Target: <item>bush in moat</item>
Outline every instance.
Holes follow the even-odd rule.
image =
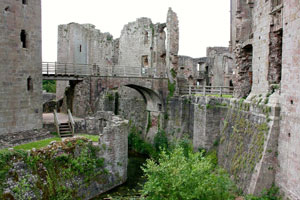
[[[130,151],[132,151],[136,152],[140,154],[146,155],[152,157],[156,157],[157,155],[157,154],[153,146],[142,139],[142,132],[137,130],[137,129],[134,125],[130,130],[128,137],[128,146]]]
[[[217,200],[234,199],[234,195],[236,188],[225,171],[217,166],[215,162],[216,154],[211,154],[205,157],[201,152],[194,153],[191,151],[188,152],[188,156],[185,156],[184,148],[178,146],[172,151],[167,153],[164,149],[162,151],[157,162],[149,159],[143,169],[147,181],[144,186],[142,192],[143,196],[147,199],[157,200],[164,199],[170,199],[174,200],[185,199]]]

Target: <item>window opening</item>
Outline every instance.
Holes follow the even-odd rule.
[[[22,46],[23,48],[27,48],[27,35],[25,30],[22,30],[20,35],[21,43],[22,41]]]
[[[33,85],[32,78],[29,76],[27,79],[27,91],[33,91]]]
[[[145,67],[149,67],[149,65],[148,56],[146,55],[144,56],[142,56],[142,67],[147,68]]]
[[[200,63],[197,63],[197,70],[199,73],[200,69]]]

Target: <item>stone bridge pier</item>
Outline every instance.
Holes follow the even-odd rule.
[[[164,78],[140,77],[123,77],[111,76],[95,77],[91,76],[83,79],[82,81],[70,81],[70,87],[66,90],[63,102],[63,111],[70,108],[74,116],[83,117],[95,113],[99,110],[99,102],[106,98],[107,92],[118,89],[123,86],[136,90],[140,94],[145,104],[144,110],[136,110],[134,111],[139,112],[146,118],[144,121],[144,136],[148,141],[152,141],[159,128],[159,126],[163,117],[159,117],[165,112],[166,102],[166,98],[168,94],[168,79]],[[123,105],[124,109],[130,109],[127,105]],[[124,98],[131,98],[129,93],[129,96]]]

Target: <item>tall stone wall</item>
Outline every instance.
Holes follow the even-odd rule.
[[[185,56],[179,56],[178,66],[177,79],[183,79],[184,81],[182,84],[178,83],[179,87],[181,86],[194,85],[196,81],[197,73],[197,63],[195,59],[191,57]]]
[[[234,84],[236,87],[236,92],[235,96],[238,97],[248,96],[251,91],[251,95],[266,94],[269,90],[270,85],[268,79],[270,60],[269,61],[270,49],[270,29],[273,22],[271,14],[271,1],[261,1],[257,2],[251,1],[232,1],[231,31],[232,29],[231,44],[232,50],[235,55],[235,75]],[[244,57],[248,57],[249,61],[245,62]]]
[[[177,15],[170,7],[167,16],[167,45],[166,50],[167,48],[166,57],[166,63],[167,73],[170,80],[173,84],[177,71],[178,71],[178,61],[179,41],[179,23]]]
[[[220,131],[221,124],[225,117],[228,110],[230,103],[229,99],[216,98],[208,97],[195,97],[192,102],[193,102],[194,111],[193,124],[193,147],[195,150],[202,149],[212,149],[219,139]]]
[[[275,175],[277,167],[277,149],[279,129],[279,109],[278,104],[266,104],[258,102],[258,104],[254,98],[250,101],[243,102],[241,101],[232,100],[228,109],[226,117],[222,119],[222,122],[218,153],[219,163],[226,169],[227,169],[244,192],[258,195],[263,190],[271,187],[275,180]]]
[[[41,64],[42,60],[41,55],[41,0],[25,1],[27,2],[3,0],[0,3],[0,77],[0,134],[4,134],[9,133],[29,130],[42,128],[42,79]]]
[[[71,23],[66,25],[60,25],[58,28],[58,52],[57,63],[93,64],[100,66],[98,67],[112,68],[118,60],[118,56],[119,40],[114,40],[112,35],[108,33],[103,33],[96,29],[94,25],[90,24],[83,24]],[[70,84],[66,81],[57,81],[57,90],[56,88],[57,99],[61,99],[64,95],[65,89]]]
[[[120,44],[119,65],[125,68],[125,70],[129,73],[140,75],[142,72],[142,68],[144,68],[143,70],[151,70],[153,63],[152,57],[153,47],[154,30],[154,26],[149,18],[138,18],[137,21],[129,23],[130,24],[125,25],[122,31],[120,39]]]
[[[207,50],[207,57],[212,59],[210,60],[212,60],[210,72],[212,73],[211,81],[211,85],[214,86],[230,86],[230,82],[232,79],[232,57],[230,53],[229,54],[229,49],[225,47],[208,47]]]
[[[300,1],[292,0],[290,1],[283,1],[283,24],[282,69],[281,94],[280,100],[281,106],[281,118],[280,129],[278,158],[280,167],[277,174],[276,181],[281,188],[290,199],[300,199],[300,152],[299,121],[299,112],[300,107],[299,105],[300,95],[298,91],[299,84],[300,64],[299,62],[300,58],[300,45],[299,47],[300,37],[299,31],[300,25]]]
[[[268,93],[269,89],[269,83],[267,77],[268,77],[269,59],[269,53],[270,35],[269,37],[270,29],[270,24],[272,19],[270,15],[271,7],[271,1],[259,1],[254,4],[253,13],[253,27],[255,27],[253,31],[253,52],[252,63],[253,77],[252,94],[263,94]]]

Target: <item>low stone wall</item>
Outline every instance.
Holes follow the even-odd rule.
[[[28,152],[18,151],[9,151],[7,150],[0,152],[0,199],[90,199],[119,185],[124,183],[127,178],[128,152],[128,121],[122,119],[108,112],[102,112],[94,115],[90,120],[98,121],[107,120],[102,124],[92,123],[86,128],[91,128],[94,132],[100,134],[99,143],[96,144],[83,137],[65,139],[63,142],[53,142],[46,147],[38,150],[34,149]]]
[[[25,131],[20,132],[5,134],[1,134],[0,137],[0,149],[2,149],[12,147],[18,145],[35,141],[39,140],[53,137],[47,129],[39,129],[35,130]]]

